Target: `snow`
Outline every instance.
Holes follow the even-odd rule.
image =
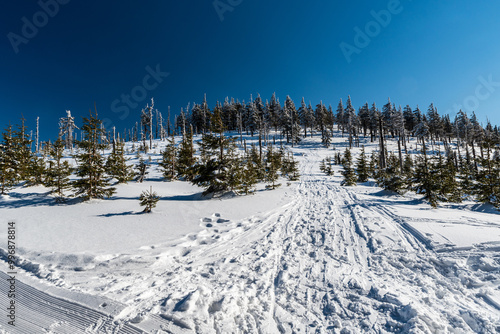
[[[256,333],[494,333],[500,331],[500,217],[498,211],[469,202],[432,209],[415,194],[402,196],[386,193],[369,182],[355,187],[341,187],[340,167],[335,166],[335,176],[329,177],[319,173],[319,161],[345,149],[346,140],[338,135],[332,139],[337,151],[320,147],[319,138],[308,139],[291,150],[300,162],[301,179],[272,191],[265,190],[264,185],[252,196],[228,196],[218,199],[202,198],[200,189],[184,182],[161,182],[161,173],[153,168],[144,183],[120,184],[113,198],[87,203],[72,202],[57,206],[44,187],[18,188],[0,199],[0,215],[4,221],[16,220],[20,259],[17,263],[22,292],[33,297],[33,301],[22,300],[19,315],[23,327],[10,328],[1,316],[0,329],[12,333],[112,333]],[[150,186],[162,197],[152,214],[142,214],[137,197]],[[0,270],[5,272],[6,228],[0,232]],[[34,325],[23,321],[23,313],[38,319]],[[0,298],[4,304],[6,283],[1,283]],[[368,155],[378,145],[365,141]],[[156,160],[163,143],[150,155]],[[90,314],[87,321],[81,320],[81,314]],[[360,149],[353,149],[354,159]],[[47,304],[53,312],[44,311]]]

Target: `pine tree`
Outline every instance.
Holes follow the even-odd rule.
[[[341,185],[348,186],[354,186],[356,185],[357,177],[353,167],[352,158],[351,152],[350,152],[349,148],[347,148],[342,159],[343,171],[341,172],[344,178],[341,184]]]
[[[126,183],[134,178],[134,173],[131,167],[126,163],[128,159],[125,156],[124,143],[120,141],[117,141],[113,150],[109,156],[106,163],[106,170],[107,174],[116,179],[118,183]]]
[[[145,207],[143,211],[145,213],[151,213],[153,208],[155,208],[160,198],[157,194],[157,193],[152,191],[152,186],[151,186],[149,191],[143,191],[140,196],[139,198],[140,202],[140,205]]]
[[[435,169],[431,160],[429,160],[424,156],[418,156],[416,160],[416,166],[413,179],[414,189],[417,194],[424,194],[424,199],[429,201],[429,204],[433,207],[437,207],[438,203],[439,180],[435,179],[437,174]]]
[[[49,167],[47,171],[45,182],[46,186],[51,188],[52,193],[56,195],[56,201],[61,202],[65,201],[65,192],[71,188],[71,183],[69,177],[73,170],[68,161],[62,161],[64,153],[65,144],[63,140],[59,137],[50,148],[50,155],[52,159],[49,163]]]
[[[400,194],[404,193],[405,188],[404,179],[401,172],[399,158],[392,154],[387,158],[387,164],[386,168],[382,169],[379,173],[377,181],[378,185],[386,190],[394,192]]]
[[[29,176],[26,183],[30,186],[40,185],[44,184],[44,180],[46,177],[47,171],[46,162],[43,157],[38,157],[33,155],[29,163],[27,172]]]
[[[454,162],[453,156],[448,151],[448,155],[445,160],[440,155],[438,159],[437,170],[438,168],[439,190],[439,197],[441,201],[459,203],[462,201],[462,193],[457,180],[457,173]]]
[[[196,163],[195,152],[193,141],[193,131],[191,126],[190,132],[184,132],[182,140],[179,145],[177,153],[177,162],[176,166],[177,174],[180,178],[183,178],[188,181],[192,181],[193,177],[193,167]]]
[[[202,195],[221,195],[229,191],[238,191],[240,177],[238,169],[241,165],[241,159],[236,153],[236,146],[234,138],[224,137],[224,125],[222,121],[220,106],[218,104],[214,109],[211,122],[211,133],[204,134],[200,145],[200,160],[194,169],[195,176],[191,182],[196,185],[203,187],[205,189]]]
[[[2,134],[2,141],[0,144],[0,193],[5,194],[14,187],[17,182],[16,162],[16,158],[13,140],[12,135],[12,127],[10,124]]]
[[[481,166],[476,176],[477,183],[474,188],[474,192],[477,198],[477,200],[483,203],[488,203],[500,209],[500,166],[493,160],[491,158],[490,146],[488,144],[487,148],[487,152],[486,156],[482,158],[478,158]]]
[[[80,153],[75,155],[78,164],[76,170],[76,175],[80,178],[72,183],[76,191],[75,196],[81,195],[86,200],[91,199],[109,197],[115,192],[115,188],[109,186],[109,181],[106,177],[104,159],[100,152],[108,146],[100,141],[104,130],[101,126],[102,121],[97,118],[97,111],[94,116],[91,111],[89,118],[83,118],[83,124],[82,129],[83,135],[83,139],[77,142]]]
[[[299,180],[300,176],[300,174],[298,168],[298,163],[293,157],[293,153],[292,155],[289,151],[286,155],[283,155],[282,160],[281,172],[282,176],[286,176],[289,181],[295,181]]]
[[[265,180],[268,184],[266,186],[267,189],[274,189],[280,186],[281,184],[276,183],[279,177],[279,173],[281,166],[282,161],[281,159],[281,155],[279,152],[275,151],[272,145],[270,145],[267,150],[265,164],[265,174],[266,172]]]
[[[252,144],[253,152],[246,154],[245,158],[242,162],[242,165],[240,169],[242,173],[240,177],[241,181],[239,188],[241,192],[245,194],[249,194],[254,192],[255,186],[258,182],[260,178],[263,171],[262,168],[262,164],[255,163],[255,156],[260,161],[258,152],[254,144],[253,146]]]
[[[369,167],[367,162],[365,150],[364,146],[363,145],[360,155],[357,160],[356,168],[356,172],[358,176],[358,178],[357,182],[358,182],[362,183],[368,181],[369,175],[370,175],[369,171]]]
[[[136,180],[137,182],[142,183],[149,172],[148,171],[148,165],[142,157],[142,155],[139,159],[139,163],[136,166]]]
[[[35,179],[37,176],[36,174],[39,170],[38,166],[32,166],[30,165],[39,163],[35,157],[31,150],[31,141],[26,127],[24,118],[21,119],[21,124],[17,125],[17,129],[14,131],[12,131],[12,140],[15,163],[14,168],[16,172],[17,181],[22,181],[29,180],[31,176],[30,172],[33,171]]]
[[[259,180],[264,180],[265,178],[265,170],[264,165],[259,152],[254,144],[252,144],[250,149],[248,155],[247,159],[251,162],[257,178]]]
[[[173,134],[172,134],[171,138],[168,139],[168,143],[165,149],[162,153],[162,160],[159,164],[163,170],[163,176],[166,180],[171,181],[177,178],[177,166],[176,168],[178,150],[175,144],[175,138]]]
[[[413,183],[414,165],[413,160],[410,154],[406,154],[404,159],[403,166],[402,174],[404,182],[404,186],[405,190],[411,190],[413,187]]]
[[[321,171],[327,175],[330,176],[334,175],[334,173],[332,163],[332,158],[330,157],[326,157],[325,159],[321,160],[320,165],[320,171]]]

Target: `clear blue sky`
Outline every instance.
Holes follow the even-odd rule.
[[[495,124],[500,124],[500,44],[498,40],[500,3],[489,1],[446,0],[442,1],[313,1],[217,0],[231,10],[215,9],[213,1],[134,1],[61,0],[56,14],[53,4],[57,0],[43,0],[52,16],[44,13],[38,1],[4,1],[0,16],[0,125],[3,129],[10,121],[17,123],[23,114],[32,130],[36,117],[40,117],[42,139],[56,138],[57,122],[69,108],[79,124],[96,102],[100,118],[106,118],[120,129],[131,126],[137,121],[140,110],[151,97],[155,98],[157,108],[166,115],[168,105],[175,114],[189,102],[201,102],[205,92],[211,106],[228,96],[247,100],[258,93],[267,100],[275,90],[282,101],[289,94],[298,105],[302,96],[316,105],[320,100],[335,107],[340,99],[350,94],[356,108],[365,102],[375,102],[381,107],[389,98],[398,105],[420,106],[424,111],[432,101],[441,113],[455,114],[454,105],[466,104],[474,109],[482,123],[488,118]],[[392,9],[389,24],[376,23],[372,11],[378,11]],[[133,93],[138,101],[136,108],[125,105],[120,96]],[[357,49],[348,62],[340,46],[348,44]],[[369,41],[357,38],[356,28],[364,32],[369,29]],[[158,63],[160,72],[158,85],[148,73],[156,70]],[[34,23],[38,25],[36,34],[27,27]]]

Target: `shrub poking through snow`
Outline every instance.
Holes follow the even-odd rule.
[[[151,186],[149,191],[143,191],[139,198],[140,202],[140,205],[145,207],[143,211],[145,213],[151,213],[153,208],[157,206],[156,205],[160,198],[157,194],[157,193],[152,191],[152,186]]]

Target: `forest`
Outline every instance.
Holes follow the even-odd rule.
[[[420,194],[434,207],[440,202],[459,202],[468,199],[500,207],[500,135],[498,126],[480,124],[475,114],[459,111],[453,120],[447,115],[440,115],[432,103],[424,112],[419,107],[397,106],[389,100],[380,110],[375,104],[366,103],[356,110],[349,96],[345,103],[341,100],[335,110],[321,102],[314,107],[303,98],[298,108],[288,95],[282,105],[274,93],[269,100],[263,101],[260,95],[245,102],[227,98],[210,109],[205,96],[201,104],[189,105],[171,120],[170,109],[166,118],[154,106],[154,99],[142,109],[137,122],[127,129],[105,128],[98,116],[96,108],[85,116],[79,129],[70,111],[60,119],[57,141],[40,142],[38,125],[34,134],[25,125],[24,119],[16,126],[9,125],[3,130],[0,146],[0,192],[5,195],[15,186],[45,185],[59,203],[70,197],[86,199],[111,197],[114,192],[113,184],[143,181],[151,165],[156,164],[162,169],[164,181],[181,180],[190,182],[203,188],[203,195],[220,196],[230,191],[238,195],[251,194],[258,182],[265,182],[266,188],[273,189],[281,185],[279,179],[284,177],[289,182],[299,180],[298,164],[290,150],[306,137],[320,136],[322,145],[329,149],[335,130],[344,138],[348,146],[342,154],[332,146],[332,155],[323,160],[318,168],[328,175],[333,174],[332,165],[342,165],[343,186],[353,186],[373,179],[378,186],[400,195],[410,190]],[[160,159],[154,161],[147,154],[154,144],[154,139],[167,142]],[[378,149],[366,153],[360,139],[378,143]],[[155,194],[152,190],[143,194],[144,203],[154,202]],[[139,160],[137,165],[128,164],[126,155],[134,152]],[[131,151],[125,152],[124,142],[134,142]],[[388,151],[387,143],[397,144],[397,151]],[[351,152],[352,148],[361,148],[361,153],[355,158]],[[74,158],[74,165],[68,161],[67,156]],[[196,136],[202,137],[197,143],[193,140]],[[256,138],[248,145],[247,138]],[[412,139],[416,146],[408,147]]]

